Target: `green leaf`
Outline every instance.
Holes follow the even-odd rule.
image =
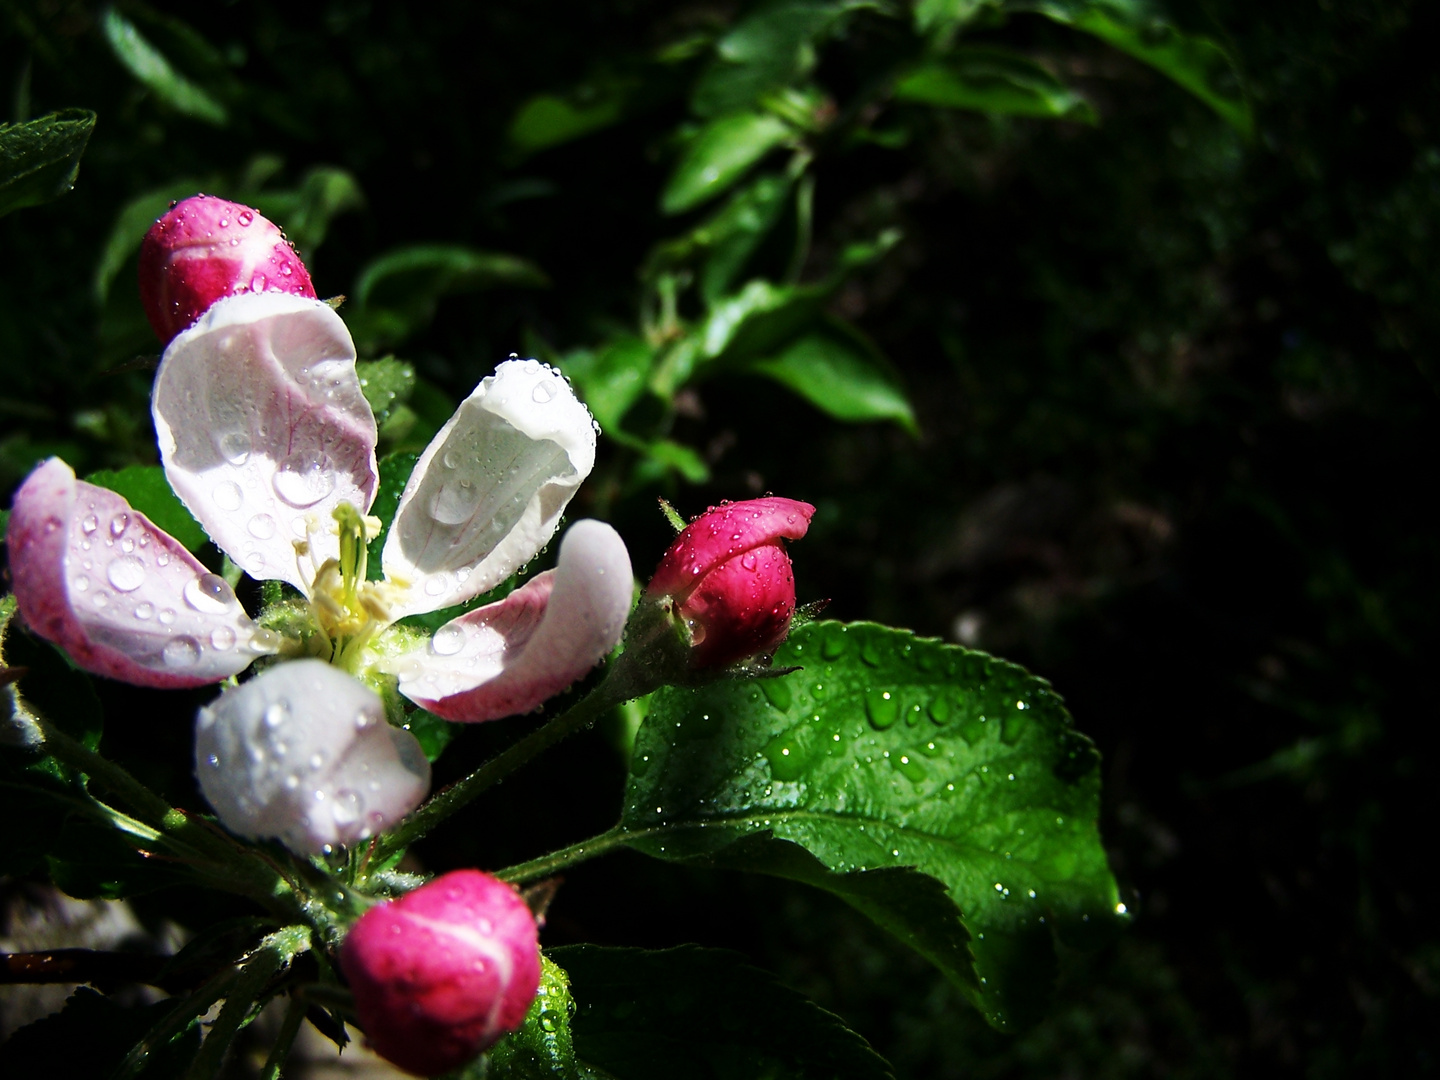
[[[654,348],[639,337],[627,336],[612,340],[598,350],[575,350],[560,359],[560,367],[576,384],[580,396],[604,430],[618,430],[625,414],[644,392],[655,354]]]
[[[571,141],[613,125],[621,118],[626,100],[625,87],[617,82],[584,87],[568,95],[542,94],[532,97],[521,106],[512,120],[508,132],[508,140],[523,153],[532,153]]]
[[[917,0],[914,11],[914,19],[917,30],[923,34],[935,31],[949,33],[971,20],[982,8],[995,5],[995,0]]]
[[[205,90],[182,74],[134,25],[113,7],[107,7],[101,17],[101,28],[112,53],[133,76],[177,112],[216,126],[225,126],[230,119],[226,108]]]
[[[369,543],[367,550],[367,579],[375,582],[384,578],[381,557],[390,526],[394,519],[399,500],[420,455],[413,452],[395,452],[379,459],[377,493],[369,512],[382,521],[381,533]]]
[[[253,192],[237,189],[234,194],[237,201],[249,203],[282,228],[288,238],[308,260],[323,242],[334,219],[344,213],[362,208],[365,204],[364,195],[355,177],[346,170],[331,166],[317,166],[306,171],[296,188]]]
[[[659,439],[648,443],[644,447],[645,451],[652,459],[677,472],[691,483],[698,484],[706,482],[710,475],[709,469],[701,457],[691,448],[667,439]]]
[[[893,91],[897,99],[991,113],[1074,120],[1093,124],[1099,120],[1090,104],[1040,65],[1020,55],[999,49],[966,48],[953,51],[942,59],[922,64],[899,79]]]
[[[404,405],[409,399],[415,388],[416,376],[413,365],[391,356],[372,361],[363,361],[356,364],[356,369],[362,391],[375,416],[377,425],[383,425],[390,417],[394,409]]]
[[[571,1033],[571,1019],[575,1010],[567,972],[547,956],[541,955],[542,972],[538,991],[520,1027],[502,1038],[489,1052],[487,1065],[481,1066],[481,1075],[491,1080],[577,1080],[591,1074],[576,1058]]]
[[[831,416],[847,422],[894,420],[913,434],[918,431],[914,414],[897,374],[875,347],[845,325],[833,322],[824,329],[799,336],[772,357],[751,362],[748,369],[782,383]]]
[[[1137,0],[1012,0],[1011,10],[1032,11],[1106,41],[1114,47],[1157,69],[1211,107],[1216,113],[1247,137],[1253,134],[1253,116],[1249,105],[1238,92],[1239,72],[1236,63],[1220,45],[1205,36],[1185,34],[1160,16],[1149,4]]]
[[[73,189],[80,162],[96,122],[96,113],[81,109],[65,109],[25,123],[0,124],[0,218],[15,210],[47,202]]]
[[[93,280],[93,290],[98,303],[104,303],[115,279],[140,245],[145,235],[158,218],[163,215],[174,202],[205,189],[208,185],[192,179],[179,179],[165,187],[137,196],[122,207],[102,249]]]
[[[17,606],[13,594],[0,598],[0,667],[11,667],[25,670],[19,679],[0,686],[0,745],[33,745],[39,735],[33,720],[35,711],[91,750],[98,748],[103,729],[103,714],[99,700],[88,674],[73,667],[60,649],[20,629],[14,621]],[[65,771],[57,766],[44,771],[61,776]]]
[[[445,296],[498,286],[545,287],[550,282],[532,262],[513,255],[484,251],[457,244],[415,244],[395,249],[368,263],[359,274],[353,293],[355,307],[344,312],[355,336],[373,345],[398,342],[421,330],[433,319],[439,300]]]
[[[749,112],[715,119],[700,129],[687,144],[662,194],[661,207],[665,214],[678,214],[693,208],[727,190],[766,154],[790,140],[791,129],[776,117],[766,114]]]
[[[578,1059],[620,1080],[725,1080],[760,1077],[770,1080],[890,1080],[889,1065],[839,1019],[731,952],[687,946],[659,951],[579,945],[551,949],[548,954],[568,972],[576,1010],[570,1027]]]
[[[421,708],[411,712],[402,726],[416,737],[427,759],[432,763],[437,760],[462,726],[458,723],[450,722]]]
[[[202,527],[171,489],[162,467],[155,465],[135,465],[116,471],[102,470],[85,477],[86,482],[114,491],[123,496],[133,507],[192,552],[198,550],[208,539]]]
[[[784,174],[761,176],[734,194],[724,207],[692,233],[696,244],[710,249],[700,275],[700,294],[708,304],[715,304],[731,288],[752,255],[779,221],[788,205],[794,180]]]
[[[714,60],[700,78],[691,101],[696,115],[711,118],[745,109],[769,93],[787,86],[810,72],[816,64],[815,40],[854,4],[821,0],[783,0],[766,4],[740,21],[716,42]]]
[[[740,866],[810,882],[838,894],[929,957],[1001,1028],[1018,1028],[1045,1009],[1055,964],[1053,933],[1075,946],[1095,942],[1122,921],[1123,911],[1098,835],[1099,757],[1046,682],[1003,660],[876,625],[816,622],[797,629],[776,654],[775,666],[803,665],[802,671],[778,679],[721,682],[697,691],[668,688],[658,693],[637,739],[621,824],[629,845],[659,858]],[[944,886],[971,939],[967,955],[959,927],[937,930],[938,890],[919,888],[909,909],[906,890],[871,876],[905,867]],[[787,850],[771,848],[780,840],[804,848],[815,865]]]

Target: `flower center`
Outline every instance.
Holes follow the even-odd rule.
[[[358,667],[364,646],[392,621],[387,595],[393,590],[387,582],[368,582],[368,542],[379,534],[381,523],[378,518],[365,516],[349,502],[343,502],[332,511],[339,532],[339,559],[329,559],[317,569],[311,592],[311,606],[317,622],[332,642],[332,663],[353,673]]]

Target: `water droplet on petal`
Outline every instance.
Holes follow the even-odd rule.
[[[154,605],[148,602],[141,602],[134,610],[134,617],[138,620],[144,621],[153,617],[154,613]]]
[[[109,565],[106,575],[112,586],[119,592],[130,592],[140,587],[144,582],[146,575],[146,568],[140,560],[133,556],[123,556],[116,559]]]
[[[237,430],[228,432],[219,438],[218,444],[221,454],[230,464],[238,466],[243,464],[247,461],[251,451],[251,439],[248,431]]]
[[[203,614],[222,614],[229,610],[236,602],[235,596],[228,583],[218,575],[207,573],[186,583],[183,589],[183,596],[189,606]]]
[[[110,523],[109,530],[113,537],[118,538],[122,536],[128,526],[129,520],[128,514],[122,512],[116,514],[112,519]]]
[[[199,658],[201,650],[199,645],[194,638],[187,636],[175,637],[165,645],[162,651],[162,658],[165,665],[174,668],[184,668],[192,666]]]
[[[277,530],[277,526],[274,518],[266,514],[257,514],[250,519],[247,526],[249,533],[258,539],[267,540],[274,536]]]
[[[227,651],[235,644],[236,636],[235,631],[226,625],[213,630],[210,636],[210,641],[213,648],[221,652]]]
[[[332,465],[324,453],[313,447],[296,451],[281,461],[272,479],[272,485],[277,495],[288,504],[297,508],[309,507],[322,500],[333,491],[336,485],[336,480]]]
[[[82,531],[87,535],[93,534],[98,528],[99,523],[96,515],[92,514],[84,519],[81,524]]]
[[[174,623],[176,616],[174,610],[168,608],[161,611],[158,618],[160,623],[167,626]]]
[[[532,392],[532,399],[537,403],[547,403],[553,399],[555,395],[554,390],[548,380],[542,380],[536,384]]]
[[[425,583],[424,590],[427,595],[433,597],[437,597],[446,591],[447,583],[445,575],[441,574],[436,574],[429,577]]]
[[[444,656],[450,656],[459,652],[464,645],[465,637],[464,632],[459,625],[447,624],[437,630],[431,641],[431,651],[437,655]]]
[[[290,716],[291,708],[289,701],[285,699],[280,699],[267,706],[262,714],[262,720],[266,727],[273,730],[286,722]]]

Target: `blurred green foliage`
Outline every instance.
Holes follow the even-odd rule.
[[[1104,835],[1136,921],[1122,942],[1097,957],[1061,956],[1059,1006],[1028,1034],[995,1035],[944,982],[826,895],[769,879],[657,866],[629,854],[575,869],[552,907],[548,939],[662,946],[693,939],[739,949],[847,1020],[907,1077],[1431,1074],[1439,1067],[1428,1035],[1440,974],[1428,861],[1437,758],[1428,672],[1437,643],[1437,547],[1424,505],[1440,384],[1440,82],[1429,54],[1438,13],[1413,0],[1273,4],[943,0],[882,3],[511,5],[266,2],[169,12],[142,4],[12,0],[0,7],[4,143],[97,116],[87,147],[71,129],[44,170],[17,176],[0,157],[0,240],[0,481],[10,488],[43,456],[61,453],[82,475],[154,462],[147,398],[155,351],[132,284],[137,240],[169,200],[204,190],[257,205],[297,241],[323,296],[340,295],[389,412],[384,449],[411,453],[494,363],[512,351],[541,355],[570,374],[605,430],[599,467],[574,509],[617,521],[641,570],[666,543],[656,493],[687,510],[772,489],[820,507],[796,565],[803,600],[832,597],[832,615],[880,619],[1007,655],[1051,679],[1104,755]],[[488,828],[423,849],[433,868],[516,861],[610,825],[622,764],[583,742],[556,757],[573,800],[522,774],[505,787],[533,807],[530,833]],[[144,692],[95,681],[107,713],[155,712],[147,732],[106,729],[108,749],[165,792],[190,790],[185,703],[160,707]],[[477,729],[456,740],[436,769],[441,783],[482,759],[506,734]],[[162,892],[136,902],[155,921],[181,912]]]

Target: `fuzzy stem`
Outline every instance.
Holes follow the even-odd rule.
[[[570,866],[608,852],[623,845],[627,834],[619,825],[594,837],[555,851],[547,855],[497,871],[495,876],[514,885],[549,876]]]

